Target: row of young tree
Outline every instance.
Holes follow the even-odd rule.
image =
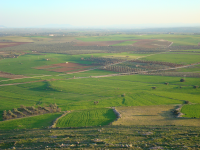
[[[178,64],[167,62],[154,61],[150,61],[144,60],[134,59],[136,60],[129,60],[132,62],[145,63],[154,64],[163,65],[171,67],[179,67],[184,65],[182,64]]]
[[[91,64],[98,65],[106,65],[118,63],[123,61],[125,60],[120,59],[110,58],[96,57],[91,56],[90,58],[81,59],[87,61],[92,61],[93,63]]]
[[[146,71],[144,69],[138,68],[131,68],[127,66],[123,66],[111,65],[113,66],[104,67],[103,70],[106,70],[111,71],[124,73],[131,72],[135,72]]]
[[[50,104],[49,107],[44,107],[38,106],[37,108],[33,106],[29,107],[27,107],[23,105],[20,106],[20,108],[15,108],[12,110],[7,110],[9,111],[4,110],[3,113],[3,119],[5,120],[17,118],[20,118],[28,116],[37,115],[41,114],[48,113],[60,112],[62,110],[55,104]]]

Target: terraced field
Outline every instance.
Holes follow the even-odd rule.
[[[190,118],[200,118],[200,104],[193,104],[191,105],[184,105],[181,110],[182,113],[184,114],[183,117]]]
[[[4,121],[0,121],[0,128],[1,130],[5,130],[22,129],[26,129],[41,128],[45,128],[51,126],[54,120],[60,116],[61,116],[61,113],[55,113],[53,114],[45,114],[37,116],[29,117],[25,118],[21,118],[10,120]]]
[[[56,126],[59,127],[76,127],[91,126],[108,125],[108,124],[116,119],[116,115],[114,113],[112,109],[102,108],[100,109],[92,109],[84,110],[74,111],[68,114],[59,120]]]

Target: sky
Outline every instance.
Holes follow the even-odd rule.
[[[96,26],[105,26],[122,25],[159,24],[161,25],[166,24],[200,24],[200,0],[0,0],[0,25],[3,25],[7,27],[31,27],[40,25],[53,24],[69,24],[75,26],[83,26],[87,27]]]

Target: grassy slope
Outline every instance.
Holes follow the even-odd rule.
[[[81,55],[71,56],[72,55],[58,54],[53,54],[35,55],[28,54],[26,55],[20,56],[19,58],[15,58],[1,59],[0,61],[0,65],[1,71],[7,72],[15,74],[21,74],[30,76],[32,75],[51,74],[53,75],[60,74],[60,73],[43,70],[34,69],[34,67],[36,67],[54,64],[61,63],[65,63],[66,61],[78,63],[90,64],[90,62],[82,61],[81,60]],[[47,58],[51,60],[50,61],[46,61]]]
[[[47,127],[51,125],[52,125],[53,121],[61,115],[61,113],[56,113],[52,114],[45,114],[37,116],[29,117],[25,118],[21,118],[12,120],[2,121],[0,123],[0,129],[4,130],[17,129],[22,129],[27,128],[25,129],[40,128]]]
[[[193,117],[198,118],[200,118],[200,104],[196,104],[192,105],[184,105],[181,110],[181,112],[184,114],[183,117],[195,118]]]
[[[114,113],[112,109],[103,108],[101,109],[97,109],[81,110],[72,112],[68,114],[59,120],[56,126],[59,127],[73,127],[90,126],[106,125],[108,124],[116,119],[116,115]]]
[[[188,100],[194,103],[199,103],[200,95],[199,89],[195,89],[191,86],[196,85],[200,85],[200,78],[186,78],[186,82],[179,82],[180,78],[178,77],[170,77],[135,75],[130,76],[123,76],[103,78],[89,78],[81,79],[61,80],[46,82],[41,82],[1,87],[0,88],[0,99],[1,103],[0,108],[0,112],[11,109],[16,108],[21,106],[19,105],[31,106],[40,104],[40,105],[53,103],[57,103],[63,110],[73,110],[95,108],[102,108],[116,106],[133,106],[156,105],[175,104],[179,104],[184,103],[185,100]],[[155,91],[150,88],[155,85],[157,88]],[[99,101],[99,105],[94,105],[94,101]],[[120,97],[124,93],[127,95],[124,97]],[[164,82],[169,82],[169,85],[165,85]],[[182,88],[180,89],[180,85]]]

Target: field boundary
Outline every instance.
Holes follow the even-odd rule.
[[[115,107],[111,107],[112,110],[112,109],[116,116],[116,119],[113,122],[117,121],[118,119],[122,117],[121,114],[116,109]],[[112,123],[112,122],[111,123]]]
[[[62,115],[54,120],[53,123],[49,128],[56,128],[56,125],[59,119],[60,119],[69,113],[71,112],[69,111],[65,111]]]

